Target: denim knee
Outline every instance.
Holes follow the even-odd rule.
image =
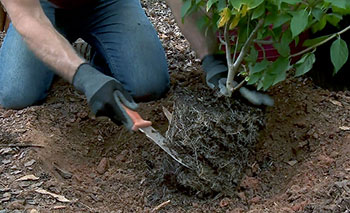
[[[6,83],[0,86],[0,106],[9,109],[22,109],[29,106],[40,103],[47,97],[49,87],[50,87],[53,78],[53,74],[48,74],[50,75],[45,76],[46,78],[39,79],[39,81],[35,81],[34,79],[19,79],[18,78],[19,82]]]
[[[39,96],[41,95],[35,95],[35,93],[31,93],[25,94],[22,92],[14,91],[16,90],[11,90],[4,91],[0,91],[0,106],[1,106],[7,109],[22,109],[26,107],[30,106],[44,99]]]
[[[0,105],[5,108],[20,109],[34,104],[43,100],[46,96],[53,79],[54,73],[29,50],[22,38],[11,24],[10,26],[0,51]]]
[[[144,102],[158,100],[164,97],[169,90],[170,88],[170,84],[169,75],[165,72],[161,72],[162,76],[157,75],[159,76],[158,77],[151,80],[140,79],[139,82],[135,82],[135,81],[131,84],[128,85],[128,87],[131,91],[130,92],[134,99],[138,102]]]

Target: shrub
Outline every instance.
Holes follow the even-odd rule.
[[[286,79],[287,71],[293,70],[296,77],[304,74],[310,71],[316,59],[314,52],[317,47],[330,41],[334,41],[330,47],[330,57],[336,74],[348,59],[349,52],[347,43],[341,38],[342,33],[350,29],[350,25],[334,33],[303,41],[303,50],[296,52],[291,51],[291,46],[299,45],[303,32],[317,33],[329,25],[337,26],[344,16],[350,14],[350,1],[346,0],[236,0],[183,0],[182,15],[183,21],[186,21],[186,16],[200,9],[206,13],[198,23],[205,30],[212,29],[217,32],[218,39],[226,54],[228,73],[226,85],[229,96],[245,84],[256,85],[258,90],[266,90],[272,86]],[[266,49],[266,45],[272,45],[279,53],[274,61],[269,60]],[[237,84],[233,83],[237,76],[243,76],[243,80]],[[292,59],[298,59],[294,64]],[[259,49],[261,53],[259,58]]]

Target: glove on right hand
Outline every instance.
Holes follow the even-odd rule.
[[[203,58],[202,63],[202,67],[204,71],[206,74],[206,82],[208,86],[212,89],[219,87],[219,83],[220,79],[225,78],[227,77],[228,69],[225,63],[225,60],[219,55],[208,55]]]
[[[97,116],[106,116],[110,118],[113,122],[119,125],[122,124],[126,126],[126,128],[131,129],[133,125],[133,122],[124,109],[122,104],[131,109],[135,110],[137,106],[133,99],[128,92],[124,90],[122,84],[114,78],[105,75],[87,63],[85,63],[79,66],[73,78],[73,83],[74,87],[81,91],[85,94],[91,110]]]
[[[228,71],[226,61],[223,56],[217,55],[207,55],[202,61],[202,67],[206,74],[206,82],[209,87],[213,89],[218,88],[221,94],[225,95],[228,94],[226,87],[226,83]],[[263,105],[272,106],[274,103],[273,99],[269,96],[265,94],[259,93],[260,92],[250,90],[242,86],[239,90],[240,94],[251,103],[255,105]],[[233,81],[234,85],[237,85],[237,82]]]

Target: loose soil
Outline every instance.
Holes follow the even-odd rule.
[[[179,174],[185,170],[174,163],[164,151],[140,133],[129,132],[106,119],[96,118],[90,114],[84,97],[68,84],[60,79],[56,80],[45,103],[20,110],[0,110],[0,212],[184,212],[346,212],[350,207],[350,119],[348,115],[350,106],[350,92],[332,92],[316,86],[310,78],[291,79],[277,85],[269,91],[269,95],[275,99],[275,106],[266,108],[255,108],[237,97],[229,101],[231,107],[236,105],[246,115],[257,116],[253,126],[261,129],[250,130],[243,141],[252,133],[251,141],[237,151],[247,150],[247,154],[243,154],[236,158],[243,164],[238,176],[234,175],[234,193],[219,193],[223,190],[201,194],[199,188],[194,187],[190,190],[178,181],[179,176],[168,174]],[[140,104],[140,114],[154,123],[154,127],[169,138],[174,127],[163,114],[163,106],[172,113],[174,121],[185,122],[179,118],[187,113],[183,106],[209,112],[216,108],[214,100],[208,97],[216,97],[205,86],[199,62],[177,27],[169,9],[163,1],[142,1],[147,13],[157,29],[167,54],[171,76],[171,89],[166,98],[153,102]],[[219,132],[217,127],[211,134],[216,140],[224,135],[226,131],[237,128],[237,121],[220,120],[228,127]],[[189,125],[201,126],[197,119],[187,121]],[[204,128],[213,127],[212,122]],[[226,185],[218,180],[222,187]],[[211,129],[203,129],[209,133]],[[205,109],[200,107],[203,102]]]

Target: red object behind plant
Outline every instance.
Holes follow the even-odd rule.
[[[255,48],[258,52],[258,57],[257,61],[262,61],[264,58],[264,50],[265,52],[266,60],[273,61],[277,60],[280,55],[277,50],[273,45],[274,44],[263,44],[259,45],[255,43],[254,46]],[[291,52],[291,54],[294,54],[303,50],[306,47],[303,47],[303,42],[309,38],[309,33],[310,32],[306,31],[299,36],[299,41],[298,45],[295,45],[295,42],[293,42],[289,45]],[[295,63],[297,61],[302,57],[300,56],[292,58],[292,59],[291,63]],[[223,45],[221,49],[223,51],[225,51],[225,46]],[[233,31],[229,33],[232,35],[237,34]],[[269,38],[264,39],[269,41]],[[219,40],[219,34],[218,37],[218,42]],[[234,42],[232,42],[233,46]]]

